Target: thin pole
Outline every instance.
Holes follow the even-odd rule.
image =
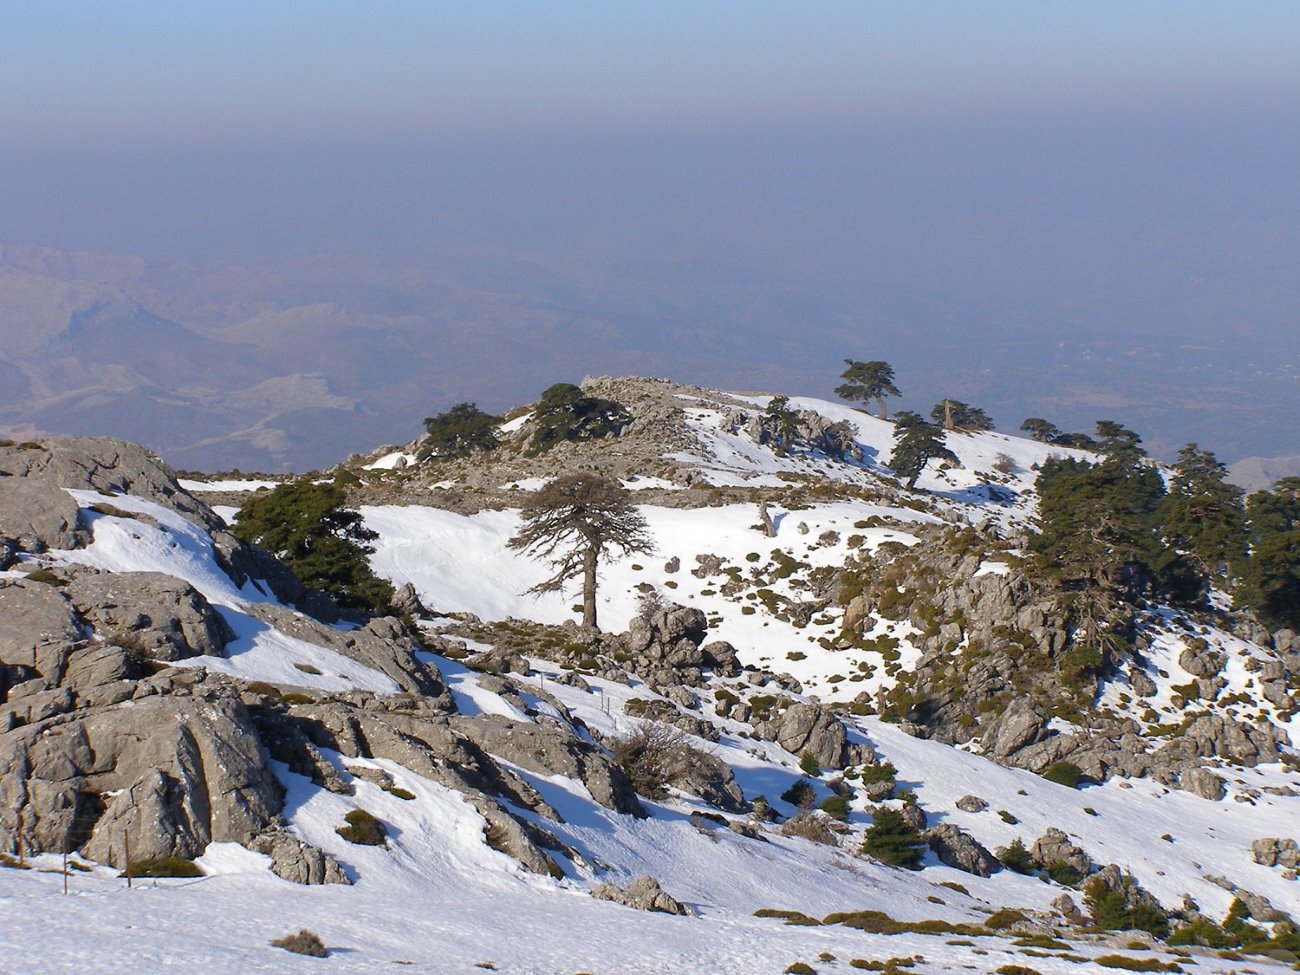
[[[20,809],[17,813],[17,829],[16,834],[17,846],[17,850],[20,866],[25,865],[25,849],[23,837],[24,819],[23,813]]]
[[[128,889],[132,888],[132,869],[129,836],[129,830],[124,835],[125,856],[126,862],[125,871]]]
[[[63,894],[66,896],[68,892],[68,857],[66,849],[65,849],[62,856],[63,866]]]

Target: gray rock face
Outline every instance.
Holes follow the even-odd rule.
[[[1295,839],[1287,838],[1265,837],[1253,841],[1251,846],[1253,862],[1269,867],[1280,866],[1293,877],[1300,866],[1300,847]]]
[[[1207,649],[1197,649],[1189,647],[1183,650],[1179,658],[1179,665],[1192,676],[1200,678],[1206,678],[1215,676],[1220,672],[1226,659],[1223,654]]]
[[[988,802],[974,795],[966,795],[959,798],[955,804],[958,809],[970,813],[976,813],[984,811],[988,808]]]
[[[1016,752],[1045,738],[1047,734],[1045,715],[1028,701],[1016,700],[1011,703],[998,721],[986,732],[984,742],[985,751],[998,761],[1004,761]]]
[[[1045,868],[1057,863],[1064,863],[1085,877],[1094,870],[1093,861],[1083,849],[1071,842],[1067,834],[1057,828],[1049,827],[1039,839],[1035,840],[1030,850],[1031,857],[1040,867]]]
[[[944,864],[977,876],[986,877],[1001,869],[1001,864],[990,852],[971,836],[952,824],[946,823],[927,830],[923,837],[930,847]]]
[[[282,878],[291,882],[306,885],[329,884],[351,884],[348,876],[334,857],[299,839],[281,828],[273,828],[253,838],[247,844],[247,848],[254,852],[266,855],[272,859],[272,871]]]
[[[1223,799],[1226,794],[1226,785],[1222,778],[1207,769],[1197,767],[1188,769],[1180,774],[1178,782],[1180,788],[1195,795],[1209,800],[1216,801]]]
[[[799,755],[806,751],[812,753],[822,768],[843,769],[848,756],[847,735],[844,725],[830,709],[820,705],[796,703],[764,721],[753,723],[754,731],[760,737],[777,743],[794,755]]]
[[[0,471],[14,477],[43,482],[62,488],[87,489],[129,494],[147,498],[175,511],[211,531],[222,529],[223,523],[208,506],[181,489],[172,470],[154,454],[139,445],[108,438],[53,437],[45,440],[41,450],[0,447]]]
[[[174,661],[200,655],[221,656],[225,645],[233,636],[224,620],[199,592],[180,579],[157,573],[123,573],[101,574],[80,572],[72,579],[65,592],[84,620],[90,623],[99,637],[128,645],[162,661]]]
[[[591,896],[596,899],[609,901],[640,910],[683,916],[695,916],[695,911],[673,898],[664,891],[657,880],[650,876],[642,876],[634,881],[625,888],[621,888],[608,884],[602,884],[593,890]]]
[[[428,615],[412,583],[408,582],[396,590],[392,603],[394,610],[401,615],[407,615],[414,619]]]
[[[245,842],[271,824],[280,808],[282,791],[266,766],[266,758],[249,717],[232,683],[223,677],[182,670],[159,675],[134,685],[121,680],[131,700],[83,708],[14,728],[0,736],[0,807],[12,812],[0,819],[0,845],[14,849],[17,811],[23,812],[23,837],[28,849],[54,851],[79,849],[89,858],[117,866],[123,865],[125,834],[129,831],[133,858],[199,855],[211,840]]]
[[[53,549],[69,549],[78,547],[90,540],[90,532],[82,522],[77,501],[57,484],[48,481],[23,477],[0,478],[0,533],[13,540],[17,548],[32,553],[40,553]]]
[[[82,632],[71,604],[57,587],[45,583],[8,579],[0,581],[0,662],[4,663],[7,678],[4,687],[21,682],[60,666],[59,662],[76,642],[82,639]]]

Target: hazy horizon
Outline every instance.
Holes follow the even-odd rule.
[[[1300,63],[1290,49],[1300,18],[1294,4],[829,4],[801,9],[766,3],[616,9],[596,4],[395,4],[369,10],[333,3],[163,9],[133,1],[102,8],[56,3],[0,11],[0,126],[0,243],[143,258],[142,273],[51,266],[0,278],[0,427],[87,433],[99,421],[190,462],[206,444],[225,465],[247,447],[249,463],[302,464],[412,435],[420,418],[462,399],[525,402],[551,381],[603,373],[661,371],[673,379],[828,395],[844,358],[884,358],[898,365],[908,407],[950,394],[989,406],[1004,431],[1035,413],[1077,430],[1101,416],[1134,425],[1162,455],[1195,438],[1227,458],[1300,453],[1282,418],[1300,386],[1300,184]],[[147,368],[124,354],[135,340],[168,343],[182,351],[204,329],[208,360]],[[181,402],[167,432],[142,426],[139,414],[171,395]],[[73,313],[112,340],[57,345]],[[307,382],[321,415],[282,422],[286,407]],[[225,355],[236,333],[247,358]]]

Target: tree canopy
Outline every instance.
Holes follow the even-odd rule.
[[[1240,589],[1237,594],[1237,604],[1252,606],[1264,621],[1273,626],[1300,629],[1300,477],[1288,477],[1277,482],[1272,490],[1254,493],[1247,500],[1245,510],[1250,548],[1249,559],[1242,565]]]
[[[909,489],[915,488],[916,482],[930,460],[947,460],[954,463],[959,462],[956,454],[946,446],[943,429],[937,424],[929,422],[914,411],[901,411],[895,418],[895,436],[890,465],[895,474],[903,478]]]
[[[243,541],[264,547],[291,568],[305,586],[326,591],[344,608],[376,613],[389,612],[393,596],[392,585],[372,572],[367,557],[376,534],[364,526],[360,513],[347,509],[345,491],[337,485],[299,481],[282,483],[269,492],[257,494],[241,508],[235,518],[233,533]]]
[[[627,554],[653,552],[647,521],[631,503],[631,494],[619,485],[594,474],[583,472],[557,478],[532,495],[521,511],[522,523],[518,532],[507,543],[510,547],[550,562],[554,570],[550,577],[529,590],[534,593],[561,591],[566,582],[581,575],[583,579],[583,624],[597,628],[596,595],[596,573],[599,556],[612,549]]]
[[[501,417],[489,414],[481,410],[473,402],[463,402],[453,406],[447,411],[424,420],[427,436],[419,451],[421,458],[434,454],[441,456],[465,456],[476,450],[493,450],[499,445],[498,429],[502,421]]]
[[[930,415],[933,421],[940,424],[948,431],[983,431],[992,430],[994,425],[990,416],[982,409],[956,399],[945,399],[932,407]]]
[[[548,387],[541,396],[533,417],[534,429],[530,444],[530,452],[536,454],[550,449],[560,442],[590,440],[618,435],[632,420],[632,416],[623,405],[614,400],[586,395],[581,388],[573,384],[561,382]]]
[[[888,419],[885,397],[902,395],[896,386],[893,367],[885,361],[861,361],[845,359],[847,367],[840,377],[846,381],[835,389],[835,394],[843,399],[861,402],[876,402],[881,419]]]

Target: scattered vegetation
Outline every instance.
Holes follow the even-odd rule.
[[[924,854],[925,846],[918,831],[906,821],[901,813],[894,809],[882,808],[874,812],[872,825],[866,832],[862,845],[862,852],[890,865],[907,869],[919,869]]]
[[[345,815],[345,825],[336,830],[337,834],[347,841],[358,845],[381,846],[386,845],[387,829],[381,821],[364,809],[355,809]]]
[[[176,856],[149,858],[132,861],[122,875],[129,875],[134,878],[195,878],[203,876],[202,870],[192,860]]]
[[[329,952],[318,935],[305,928],[296,933],[287,935],[269,942],[273,946],[297,954],[321,958],[329,956]]]

